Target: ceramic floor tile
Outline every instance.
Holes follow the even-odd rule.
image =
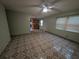
[[[18,35],[20,36],[14,36],[12,37],[12,41],[10,43],[6,48],[0,57],[0,59],[78,59],[79,57],[79,44],[74,43],[64,39],[56,36],[54,35],[49,34],[45,32],[34,32],[30,34]]]

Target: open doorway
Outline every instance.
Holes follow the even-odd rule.
[[[43,29],[43,19],[39,18],[30,18],[30,30],[31,32],[40,31]]]
[[[38,18],[31,18],[30,21],[30,31],[35,31],[39,30],[40,26],[39,22],[40,24],[40,22]]]

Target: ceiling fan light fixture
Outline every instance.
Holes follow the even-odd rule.
[[[44,13],[48,12],[48,8],[46,7],[44,7],[43,10],[43,12],[46,12]]]

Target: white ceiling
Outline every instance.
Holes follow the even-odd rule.
[[[47,16],[51,14],[61,13],[59,12],[61,11],[58,11],[54,9],[52,11],[45,13],[41,12],[42,8],[38,7],[27,7],[27,5],[39,5],[40,6],[43,2],[44,0],[0,0],[0,1],[6,8],[7,9],[11,10],[16,11],[27,13],[34,16]],[[60,10],[62,11],[60,12],[69,11],[71,11],[79,9],[79,0],[60,0],[60,1],[54,4],[55,8],[59,9]],[[55,0],[45,0],[46,1],[48,1],[51,2]]]

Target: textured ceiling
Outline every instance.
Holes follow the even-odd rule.
[[[59,9],[60,10],[62,11],[58,11],[54,9],[52,9],[52,11],[45,13],[41,12],[42,8],[38,7],[27,7],[27,5],[39,5],[39,7],[42,3],[47,2],[51,2],[55,0],[44,0],[46,1],[42,0],[0,0],[0,1],[6,8],[6,9],[15,11],[27,13],[27,14],[35,16],[47,16],[51,14],[54,14],[67,11],[71,11],[79,9],[79,0],[61,0],[58,2],[54,4],[55,8]],[[53,3],[52,2],[52,4],[53,4]]]

